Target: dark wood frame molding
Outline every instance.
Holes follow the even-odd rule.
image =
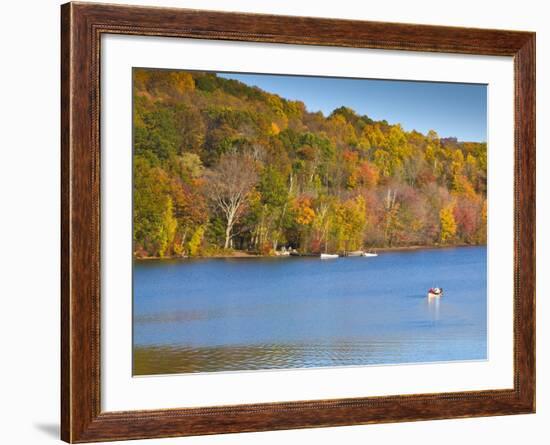
[[[61,7],[61,167],[62,233],[61,256],[61,353],[61,437],[68,442],[85,442],[359,424],[528,413],[535,410],[535,33],[523,32],[266,15],[69,2]],[[515,75],[515,199],[514,306],[514,389],[325,400],[199,408],[120,412],[102,412],[100,401],[100,200],[100,39],[102,34],[127,34],[261,42],[508,56],[514,57]]]

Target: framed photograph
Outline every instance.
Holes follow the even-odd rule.
[[[62,139],[62,439],[70,443],[529,413],[535,409],[535,33],[522,32],[68,2],[62,6]]]

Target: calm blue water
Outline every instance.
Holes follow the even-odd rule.
[[[376,258],[340,258],[333,260],[321,260],[317,258],[255,258],[139,261],[134,264],[134,375],[170,373],[383,364],[486,359],[486,247],[469,247],[395,252],[383,252]],[[427,301],[426,290],[433,286],[443,287],[446,295],[437,301]]]

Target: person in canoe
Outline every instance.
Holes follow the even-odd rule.
[[[435,287],[431,288],[430,288],[428,292],[428,297],[431,298],[441,297],[443,294],[443,288]]]

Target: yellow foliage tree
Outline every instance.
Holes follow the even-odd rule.
[[[271,134],[276,136],[277,135],[280,133],[280,129],[276,122],[272,122],[271,125]]]
[[[195,83],[193,78],[190,73],[182,72],[172,72],[172,77],[174,85],[180,94],[186,93],[188,91],[195,91]]]
[[[442,243],[446,243],[452,240],[456,233],[457,227],[453,212],[454,204],[455,203],[451,203],[441,209],[440,214],[440,224],[441,228],[440,237]]]
[[[301,225],[306,226],[310,225],[314,221],[315,217],[315,212],[311,205],[311,200],[307,198],[301,199],[297,201],[295,205],[296,215],[296,222]]]
[[[160,241],[159,256],[163,257],[170,253],[169,252],[170,247],[174,239],[175,233],[176,235],[177,221],[173,214],[173,204],[172,199],[166,197],[166,204],[162,219],[162,227],[160,230]]]
[[[188,243],[188,256],[196,256],[199,252],[200,247],[204,236],[205,229],[202,225],[196,229]]]
[[[332,230],[336,251],[346,251],[359,249],[362,244],[364,231],[367,223],[366,212],[366,203],[364,197],[358,196],[336,205],[332,221]]]

